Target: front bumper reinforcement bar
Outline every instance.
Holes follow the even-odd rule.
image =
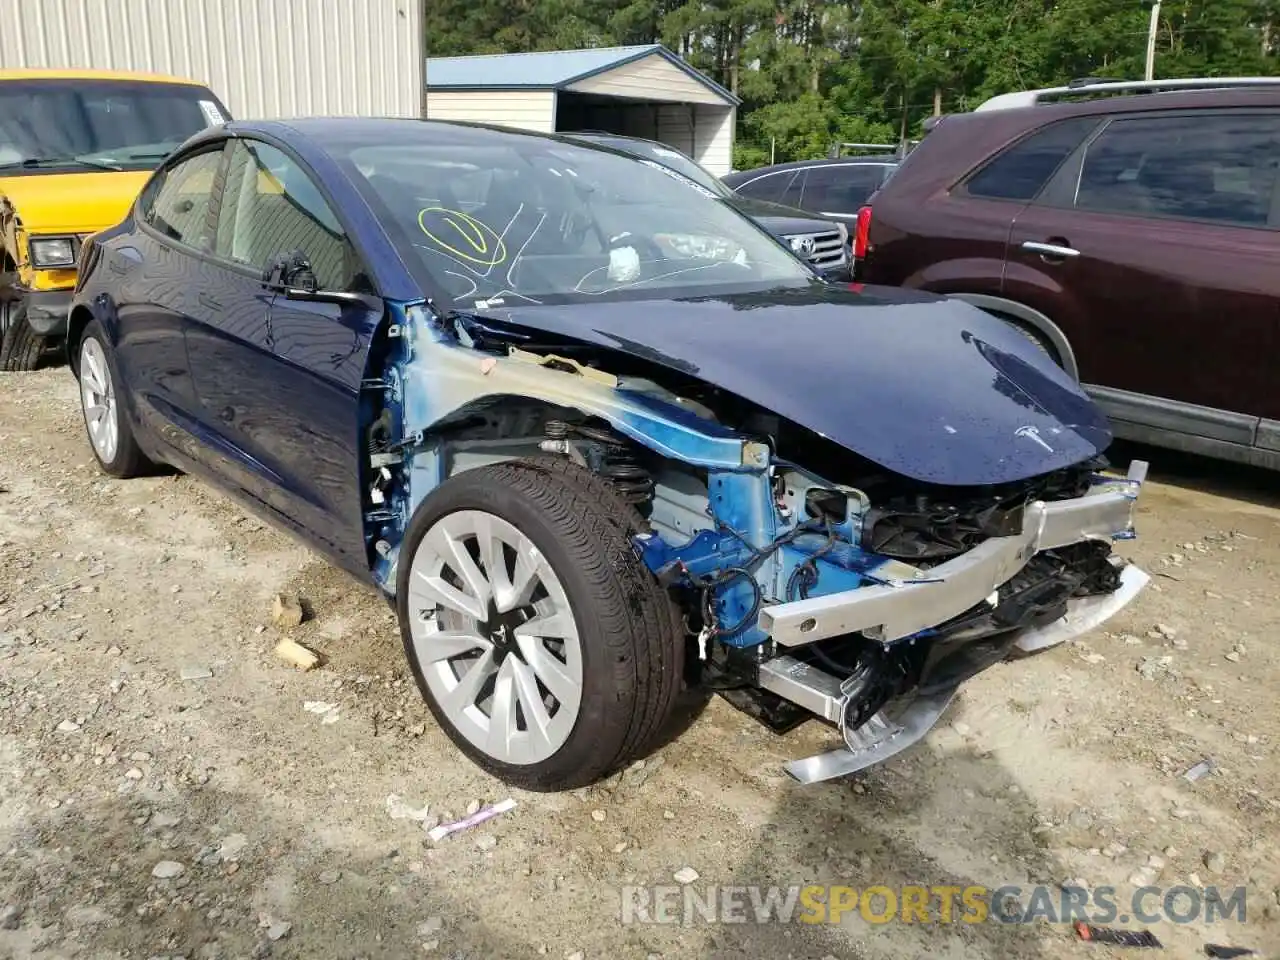
[[[781,646],[793,647],[844,634],[859,633],[885,644],[912,635],[962,614],[993,594],[1028,562],[1035,553],[1090,539],[1116,539],[1132,537],[1134,505],[1148,467],[1144,461],[1133,461],[1125,479],[1102,482],[1084,496],[1068,500],[1030,503],[1024,511],[1022,531],[1014,536],[992,538],[960,556],[932,568],[915,572],[915,577],[808,599],[763,606],[759,616],[759,626]]]

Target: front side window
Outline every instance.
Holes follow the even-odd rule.
[[[848,164],[810,168],[804,189],[803,206],[809,210],[834,213],[855,214],[879,185],[883,177],[883,167],[878,164]]]
[[[682,294],[811,282],[812,273],[724,199],[660,163],[594,148],[513,135],[476,142],[439,140],[348,148],[343,164],[383,218],[408,261],[418,263],[433,283],[458,302],[500,300],[507,303],[588,300],[628,294]]]
[[[214,251],[217,256],[265,272],[277,258],[299,252],[308,258],[320,289],[342,291],[351,290],[358,274],[355,252],[335,214],[307,173],[291,157],[271,145],[251,140],[237,140],[232,145],[219,215]]]
[[[222,151],[214,149],[186,158],[158,175],[152,182],[140,202],[139,212],[148,224],[171,240],[196,249],[206,250],[212,240],[209,229],[209,211]]]
[[[196,85],[115,80],[49,80],[0,80],[0,170],[6,175],[98,169],[150,170],[181,143],[204,128],[225,121],[225,112],[209,89]]]
[[[796,171],[788,170],[776,173],[768,174],[742,184],[735,188],[736,192],[744,196],[755,199],[773,202],[783,202],[788,188],[796,178]],[[798,190],[795,199],[799,197]]]
[[[982,168],[967,181],[966,188],[968,195],[987,198],[1029,201],[1035,197],[1070,154],[1076,149],[1098,122],[1097,117],[1080,117],[1053,123],[1020,140]]]
[[[1258,227],[1268,225],[1280,162],[1280,115],[1233,114],[1138,118],[1114,121],[1090,144],[1082,166],[1075,202],[1077,208],[1106,212],[1218,222]]]

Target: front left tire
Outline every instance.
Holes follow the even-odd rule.
[[[149,462],[138,445],[122,406],[119,391],[120,378],[111,348],[98,322],[94,319],[86,328],[79,345],[77,370],[83,416],[91,448],[103,471],[112,476],[124,479],[140,476],[148,472]]]
[[[416,509],[401,547],[397,581],[397,607],[406,654],[414,678],[437,721],[462,752],[487,771],[514,786],[543,792],[587,786],[639,757],[654,744],[674,712],[682,674],[684,633],[675,605],[640,560],[630,539],[641,527],[640,517],[606,480],[566,460],[536,458],[478,467],[445,481]]]

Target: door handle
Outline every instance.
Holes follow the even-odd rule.
[[[1046,258],[1056,258],[1061,259],[1079,257],[1080,251],[1072,247],[1053,243],[1032,241],[1026,241],[1021,244],[1021,250],[1037,253]]]
[[[222,310],[222,303],[205,292],[198,293],[198,300],[200,304],[211,310]]]

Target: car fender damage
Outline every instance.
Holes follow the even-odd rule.
[[[1111,555],[1111,541],[1133,537],[1132,513],[1146,467],[1136,462],[1125,477],[1104,476],[1097,457],[1027,479],[981,486],[947,487],[897,475],[764,408],[644,357],[499,321],[414,304],[394,317],[364,385],[366,528],[375,580],[390,593],[394,588],[400,540],[416,506],[452,474],[503,460],[564,455],[608,480],[646,521],[634,544],[638,556],[681,606],[694,673],[690,677],[781,732],[814,715],[840,727],[846,747],[788,767],[799,780],[812,781],[851,772],[898,753],[927,733],[963,681],[1012,654],[1038,651],[1096,627],[1134,598],[1147,576]]]

